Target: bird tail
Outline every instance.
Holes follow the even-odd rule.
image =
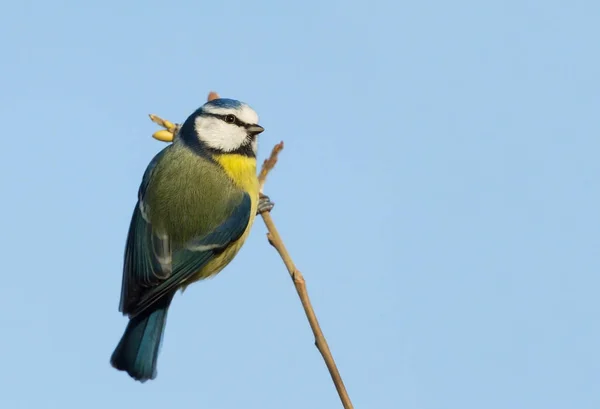
[[[156,377],[157,372],[156,368],[158,355],[166,322],[168,309],[173,297],[173,293],[164,297],[153,306],[130,319],[126,329],[119,343],[115,349],[111,357],[111,365],[118,370],[126,371],[130,376],[136,380],[143,382]]]

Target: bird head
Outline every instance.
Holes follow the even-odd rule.
[[[263,127],[258,124],[258,115],[251,107],[244,103],[233,99],[219,98],[208,102],[191,114],[183,124],[179,133],[179,138],[192,149],[222,154],[239,154],[256,158],[257,148],[257,135],[264,131]]]

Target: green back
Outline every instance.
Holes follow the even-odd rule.
[[[179,248],[192,238],[205,235],[210,232],[229,217],[233,210],[242,200],[243,192],[236,187],[219,165],[208,158],[199,156],[190,150],[174,144],[165,154],[157,164],[149,184],[145,200],[149,207],[149,217],[152,225],[156,231],[167,234],[171,237],[173,250]]]

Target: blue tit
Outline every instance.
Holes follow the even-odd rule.
[[[145,171],[138,194],[138,201],[133,213],[126,242],[121,297],[119,310],[129,317],[129,323],[111,358],[112,367],[126,372],[133,378],[142,382],[155,378],[158,354],[165,327],[167,312],[176,291],[194,282],[217,274],[233,259],[246,239],[257,212],[271,210],[272,204],[267,197],[259,201],[259,185],[256,166],[257,136],[265,129],[258,124],[258,115],[249,105],[236,100],[222,98],[209,101],[190,115],[181,127],[173,142],[154,157]]]

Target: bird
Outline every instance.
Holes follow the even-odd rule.
[[[258,115],[248,104],[234,99],[218,98],[206,103],[192,113],[180,127],[171,144],[159,152],[150,162],[143,175],[126,240],[119,311],[129,317],[129,322],[110,359],[111,365],[118,370],[127,372],[130,377],[142,383],[157,377],[157,361],[166,323],[167,313],[176,292],[184,289],[192,283],[215,275],[228,265],[239,251],[248,235],[256,215],[272,209],[274,205],[266,195],[259,195],[259,184],[256,170],[257,136],[265,130],[258,123]]]

